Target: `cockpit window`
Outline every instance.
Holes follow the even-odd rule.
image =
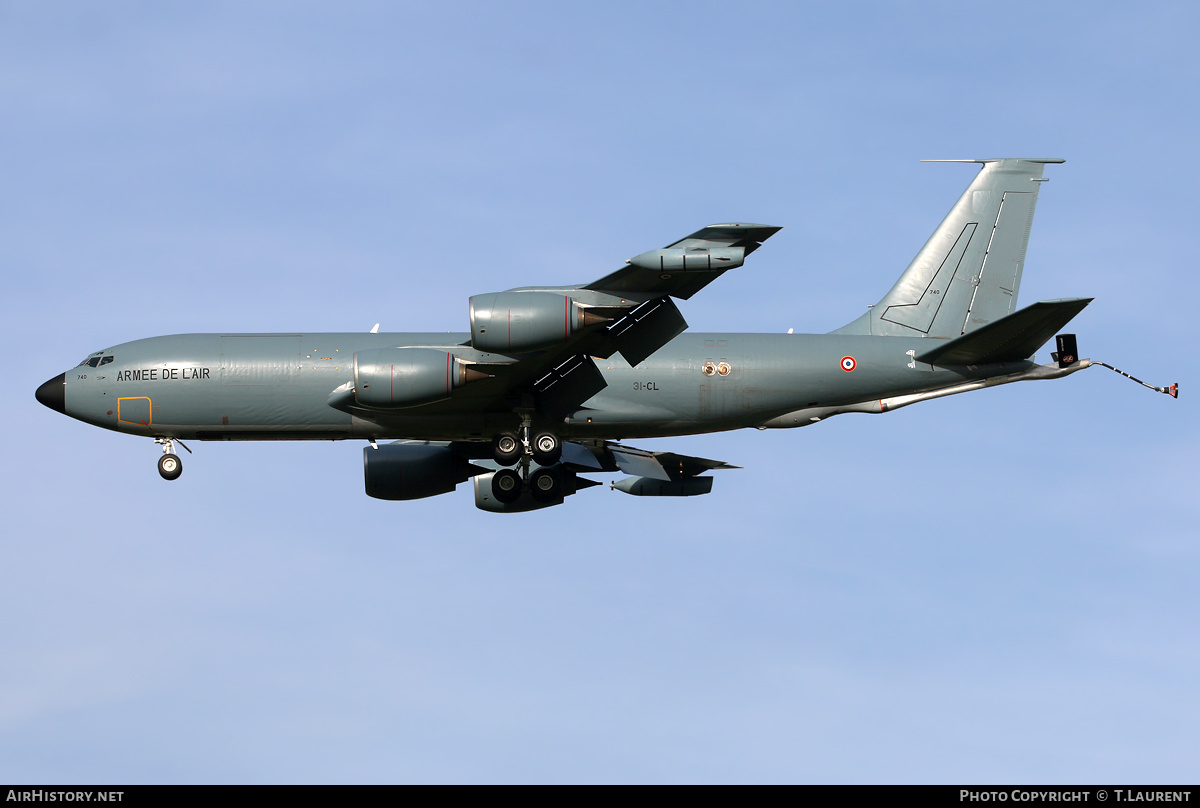
[[[114,355],[103,355],[107,352],[101,351],[93,354],[87,357],[79,363],[78,367],[89,366],[87,367],[95,368],[99,366],[106,365],[114,361]]]

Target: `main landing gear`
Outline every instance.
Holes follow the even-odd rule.
[[[553,465],[558,462],[562,454],[562,443],[560,438],[552,432],[541,432],[534,437],[532,452],[534,462],[544,467]]]
[[[515,469],[506,468],[495,472],[492,478],[492,491],[497,501],[506,504],[516,501],[521,495],[523,488],[523,482],[520,475]]]
[[[512,468],[503,468],[494,474],[492,480],[493,494],[498,501],[506,504],[516,501],[527,487],[532,496],[540,501],[553,501],[561,498],[563,485],[561,473],[554,467],[562,457],[562,442],[558,435],[549,431],[532,434],[531,415],[523,412],[521,426],[517,432],[506,432],[498,434],[493,440],[493,458],[499,465],[509,467],[520,464],[520,471]],[[530,475],[529,468],[531,461],[541,467]]]
[[[511,466],[516,464],[521,458],[523,454],[523,448],[520,440],[515,433],[504,432],[497,435],[493,440],[493,459],[502,466]]]
[[[562,441],[556,434],[547,431],[538,433],[530,440],[527,429],[523,429],[524,437],[519,433],[506,432],[498,434],[493,440],[493,459],[502,466],[512,466],[527,459],[531,459],[540,466],[549,466],[555,464],[561,458],[562,448]]]
[[[524,483],[521,475],[516,469],[508,468],[502,469],[494,473],[492,479],[492,493],[498,502],[509,504],[519,499],[523,491],[527,488],[534,499],[543,502],[553,502],[562,499],[563,482],[559,467],[539,468],[529,478],[528,484]]]
[[[179,478],[182,474],[183,466],[181,458],[175,453],[174,444],[177,443],[190,453],[193,453],[182,441],[176,438],[155,438],[155,443],[163,446],[163,455],[159,458],[158,465],[159,474],[166,480],[171,481]]]

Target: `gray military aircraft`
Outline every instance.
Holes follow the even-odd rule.
[[[494,512],[526,511],[555,505],[596,482],[582,474],[624,472],[613,488],[637,496],[692,496],[712,491],[711,469],[736,468],[723,462],[629,447],[619,440],[739,429],[800,428],[842,413],[883,413],[918,402],[1018,381],[1062,378],[1099,362],[1077,358],[1074,335],[1060,335],[1052,364],[1038,365],[1034,353],[1089,303],[1090,297],[1045,301],[1015,310],[1026,249],[1044,166],[1059,159],[1013,158],[957,161],[983,164],[978,174],[888,293],[862,316],[829,334],[691,333],[672,298],[687,299],[742,262],[780,227],[742,223],[713,224],[663,248],[639,254],[610,275],[579,286],[525,287],[470,297],[470,334],[366,333],[189,334],[138,340],[100,351],[37,388],[36,399],[50,408],[95,426],[154,439],[164,450],[157,465],[163,478],[174,481],[183,471],[175,446],[190,438],[202,441],[363,439],[366,494],[382,499],[407,500],[445,493],[472,477],[477,507]],[[1177,385],[1154,389],[1177,397]]]

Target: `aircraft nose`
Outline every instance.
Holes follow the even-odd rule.
[[[65,414],[65,373],[62,373],[39,386],[35,392],[35,396],[38,402],[60,413]]]

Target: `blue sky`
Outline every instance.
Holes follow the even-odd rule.
[[[1197,441],[1189,394],[1197,365],[1188,305],[1194,298],[1198,12],[1190,4],[740,3],[301,4],[1,3],[0,8],[0,261],[10,414],[0,478],[5,530],[0,622],[0,780],[42,782],[289,782],[406,781],[1193,782],[1200,751]],[[594,488],[549,511],[503,518],[475,510],[468,490],[413,503],[382,503],[363,496],[359,444],[198,444],[177,484],[158,479],[155,446],[68,420],[36,404],[32,390],[91,351],[147,335],[207,331],[466,330],[468,295],[523,285],[585,282],[712,221],[747,220],[787,226],[747,264],[681,307],[695,330],[826,332],[852,319],[887,290],[974,173],[973,166],[920,164],[920,157],[1065,156],[1041,191],[1021,300],[1096,296],[1074,323],[1082,351],[1157,384],[1183,383],[1177,403],[1095,368],[1055,384],[1018,385],[924,404],[880,417],[850,415],[801,431],[742,432],[638,443],[733,461],[708,498],[654,501]]]

